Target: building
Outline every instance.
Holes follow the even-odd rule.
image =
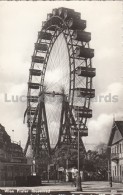
[[[5,129],[0,123],[0,186],[12,186],[16,185],[16,177],[19,176],[25,176],[30,175],[30,167],[31,166],[27,165],[27,160],[25,156],[24,155],[22,147],[17,143],[12,143],[10,137],[5,130]]]
[[[114,121],[113,124],[111,131],[110,137],[109,140],[108,147],[110,151],[110,153],[109,157],[110,161],[109,166],[111,167],[111,171],[112,181],[116,182],[120,182],[123,183],[123,121]]]

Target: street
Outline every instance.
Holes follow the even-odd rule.
[[[76,192],[76,187],[71,184],[73,183],[60,183],[51,181],[48,183],[46,182],[41,184],[43,185],[39,187],[1,187],[1,190],[6,190],[6,192],[10,190],[12,191],[13,190],[20,192],[24,191],[24,190],[28,191],[31,190],[31,192],[43,193],[56,192],[74,192],[78,193],[80,192]],[[123,194],[123,184],[119,183],[113,183],[112,188],[109,186],[109,182],[97,181],[89,181],[87,182],[83,182],[82,185],[82,189],[84,193],[100,193],[104,194],[109,193],[118,193]]]

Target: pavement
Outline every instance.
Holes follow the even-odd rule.
[[[19,194],[17,193],[21,192],[21,194],[25,192],[30,192],[31,194],[35,193],[42,194],[42,195],[46,194],[46,193],[51,195],[56,193],[60,195],[66,195],[66,192],[68,195],[68,192],[73,195],[80,194],[104,194],[112,194],[123,195],[123,183],[112,183],[112,187],[110,187],[109,182],[95,181],[82,182],[82,192],[77,192],[76,187],[72,184],[74,183],[67,182],[69,183],[60,182],[56,182],[56,183],[53,181],[48,182],[44,182],[43,181],[42,186],[30,187],[1,187],[0,190],[2,190],[2,192],[10,192],[15,194]],[[5,193],[1,193],[3,194]]]

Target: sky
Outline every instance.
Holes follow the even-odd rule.
[[[96,76],[93,85],[96,91],[96,99],[93,100],[91,106],[93,110],[93,117],[88,122],[89,136],[84,138],[83,139],[86,147],[90,148],[101,142],[107,143],[109,136],[113,120],[123,120],[123,60],[122,56],[123,50],[122,40],[123,32],[123,24],[122,17],[123,7],[121,1],[38,1],[28,2],[24,1],[22,2],[2,1],[0,4],[0,24],[1,28],[0,33],[0,122],[6,129],[7,133],[11,136],[12,140],[17,141],[21,140],[22,147],[24,147],[27,139],[28,131],[26,124],[23,124],[23,117],[26,106],[26,101],[23,95],[27,96],[27,85],[29,74],[29,70],[31,63],[31,59],[34,49],[34,44],[37,39],[37,35],[41,28],[42,21],[46,20],[47,13],[51,13],[53,8],[64,7],[71,8],[78,12],[81,12],[81,18],[87,20],[87,26],[86,31],[91,32],[92,39],[90,45],[95,51],[95,56],[93,59],[93,65],[96,69]],[[19,100],[21,96],[23,100]]]

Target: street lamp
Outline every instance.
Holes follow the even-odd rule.
[[[81,181],[80,170],[80,130],[78,127],[78,170],[77,183],[77,191],[82,191]]]
[[[108,154],[108,179],[110,187],[112,187],[112,180],[111,167],[111,146],[106,147],[108,148],[108,152],[107,150]]]
[[[81,181],[80,172],[80,134],[81,124],[79,118],[79,113],[80,115],[79,110],[80,112],[79,107],[77,107],[76,112],[77,119],[76,123],[77,121],[76,125],[77,129],[76,127],[77,133],[76,131],[77,135],[78,141],[77,139],[78,145],[78,162],[77,160],[78,168],[78,174],[76,180],[76,188],[77,186],[76,190],[78,191],[82,191]]]

